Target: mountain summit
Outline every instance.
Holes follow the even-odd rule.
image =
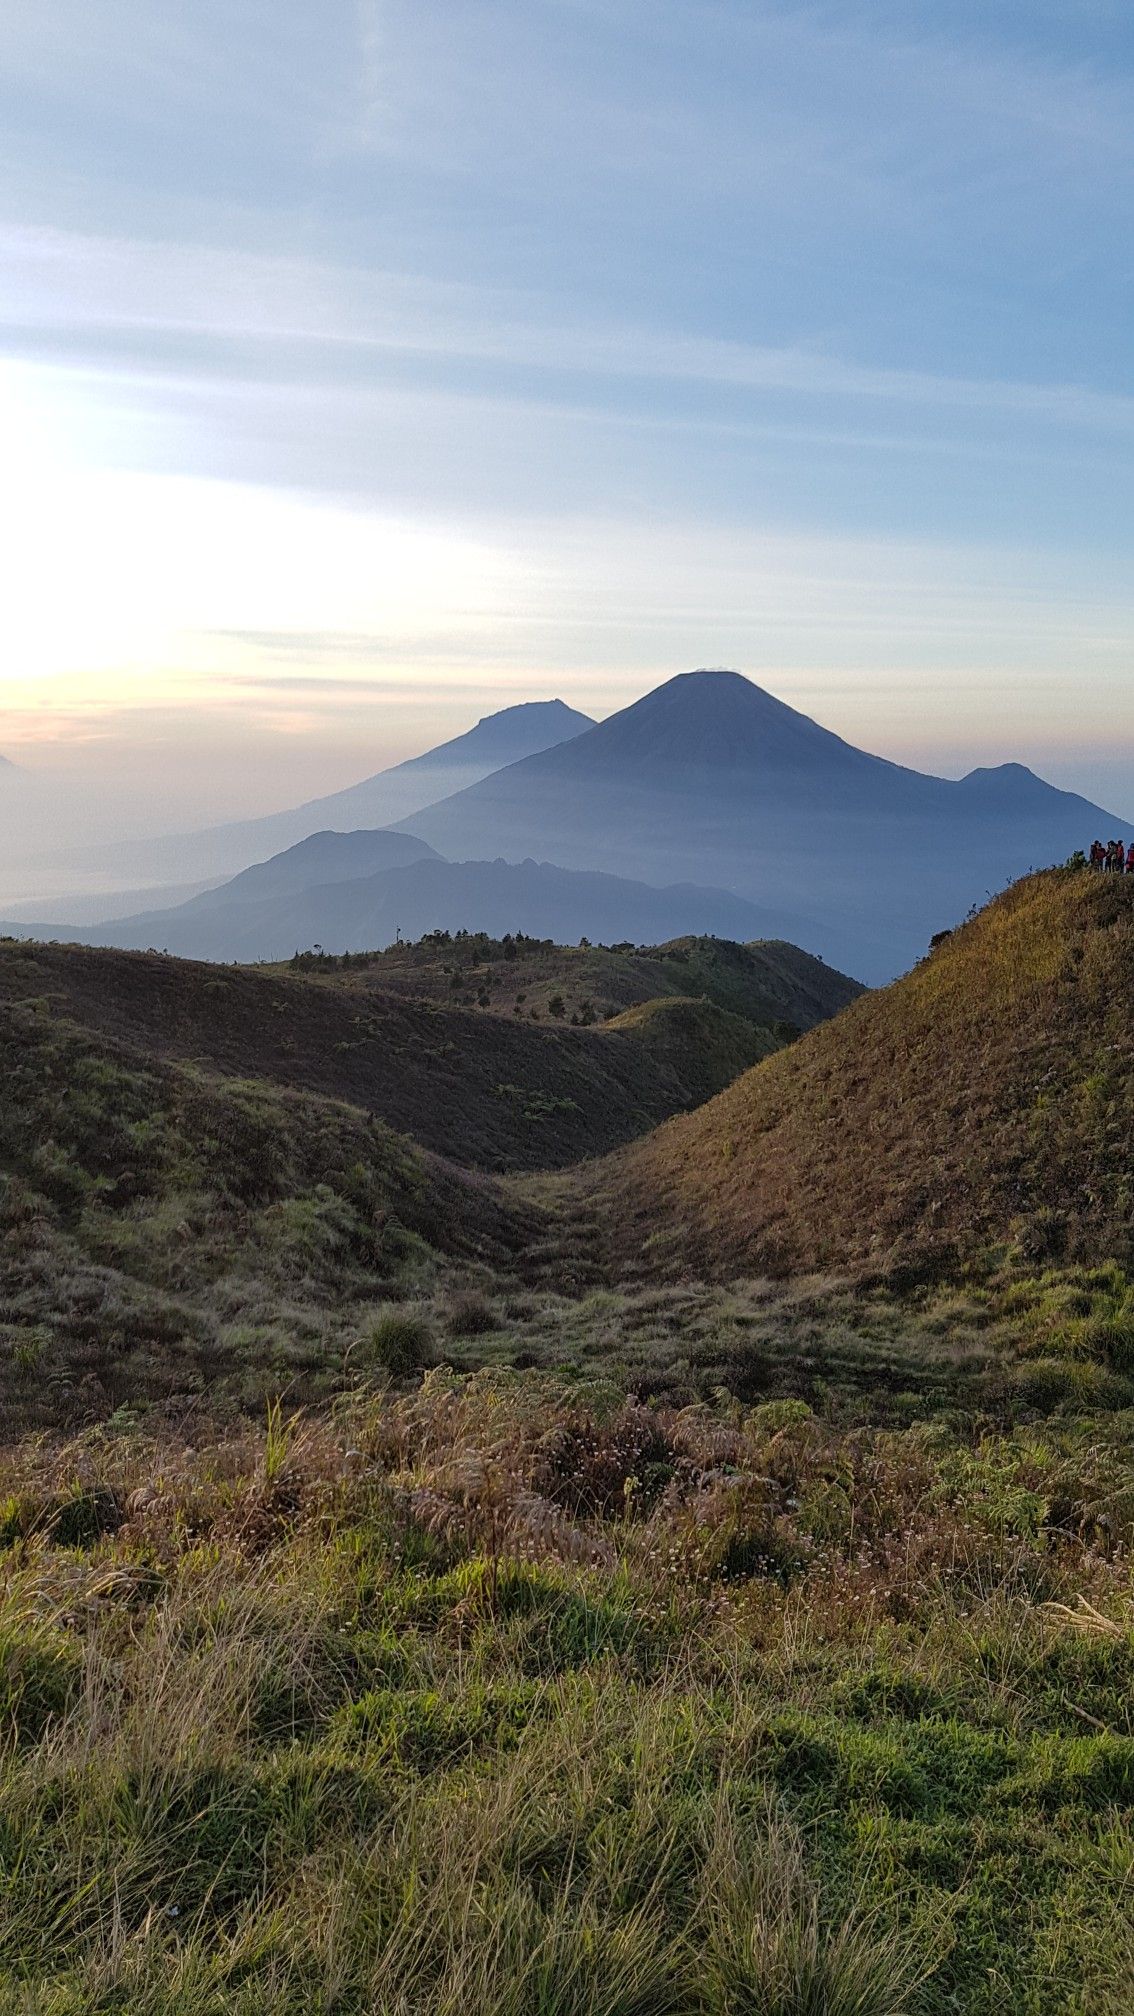
[[[1065,858],[1099,832],[1134,836],[1114,815],[1047,784],[1017,764],[976,772],[960,782],[926,775],[858,749],[733,671],[703,670],[675,677],[613,716],[556,747],[521,760],[402,822],[448,857],[534,855],[576,868],[597,867],[657,884],[681,880],[728,889],[799,919],[807,948],[876,983],[890,978],[920,956],[933,932],[951,926],[1010,878]]]
[[[732,669],[701,669],[676,676],[592,730],[579,754],[585,768],[599,761],[721,771],[795,771],[818,768],[855,767],[882,761],[868,757]]]
[[[180,883],[233,874],[323,831],[349,832],[397,825],[435,800],[460,791],[497,770],[545,750],[595,726],[589,717],[556,700],[520,703],[484,717],[468,732],[344,789],[283,812],[162,839],[113,853],[132,874],[156,886],[166,879]]]

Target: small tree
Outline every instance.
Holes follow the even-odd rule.
[[[566,1013],[565,1003],[563,997],[559,992],[549,997],[548,1006],[548,1012],[554,1019],[563,1019]]]

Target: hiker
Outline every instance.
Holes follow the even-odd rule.
[[[1134,875],[1134,842],[1132,842],[1127,852],[1126,857],[1125,870],[1127,874]]]
[[[1114,864],[1114,873],[1123,874],[1125,870],[1126,858],[1126,851],[1122,839],[1117,839],[1113,842]]]
[[[1097,872],[1101,872],[1104,866],[1105,858],[1105,852],[1102,842],[1096,838],[1091,844],[1089,852],[1089,862],[1091,869]]]

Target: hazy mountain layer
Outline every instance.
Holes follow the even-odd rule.
[[[137,879],[185,881],[232,873],[325,829],[349,830],[397,825],[407,814],[473,784],[501,766],[511,764],[593,726],[590,718],[558,700],[524,703],[484,717],[472,730],[423,754],[367,778],[357,784],[280,813],[103,852]]]
[[[345,860],[390,846],[429,857],[421,841],[395,834],[318,836],[318,848],[310,841],[173,910],[150,912],[98,926],[41,925],[17,919],[3,927],[14,936],[169,951],[183,956],[221,960],[277,960],[317,944],[329,951],[369,950],[439,929],[485,931],[497,936],[517,931],[570,943],[581,939],[654,943],[693,931],[738,940],[792,936],[792,921],[720,890],[683,886],[656,888],[607,874],[572,871],[537,862],[446,862],[435,857],[415,859],[379,873],[305,886],[302,879],[323,858],[340,874]]]
[[[857,750],[733,672],[700,672],[680,676],[559,748],[533,755],[407,820],[408,826],[450,857],[499,853],[512,860],[534,852],[576,869],[596,866],[656,883],[685,880],[726,888],[792,916],[791,936],[874,983],[888,978],[921,955],[932,932],[957,923],[970,907],[1020,873],[1061,860],[1099,834],[1134,837],[1134,829],[1075,795],[1057,790],[1014,763],[953,781],[927,776]]]
[[[438,858],[427,844],[415,837],[387,829],[344,832],[321,830],[286,850],[244,870],[230,880],[203,893],[178,908],[194,916],[219,915],[235,907],[248,907],[250,912],[264,902],[292,896],[334,883],[352,883],[423,860]]]

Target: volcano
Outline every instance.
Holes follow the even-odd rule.
[[[556,699],[518,704],[484,717],[469,732],[343,789],[285,811],[130,846],[101,850],[99,860],[122,865],[134,881],[142,874],[154,886],[167,880],[179,883],[233,874],[319,833],[353,831],[400,825],[405,816],[469,786],[500,767],[512,764],[594,726],[591,718]]]
[[[1098,833],[1134,838],[1134,828],[1078,796],[1056,789],[1019,764],[975,771],[958,782],[924,774],[859,750],[734,671],[704,670],[677,676],[612,717],[557,746],[508,766],[402,822],[448,858],[531,855],[574,868],[596,868],[657,884],[687,881],[723,888],[797,919],[801,942],[833,963],[881,984],[924,953],[929,939],[1021,873],[1065,859]]]

